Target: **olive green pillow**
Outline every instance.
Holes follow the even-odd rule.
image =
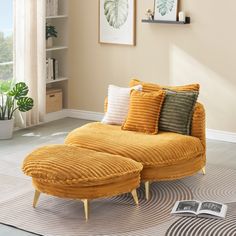
[[[185,91],[187,92],[182,91],[176,92],[177,91],[166,90],[166,94],[161,113],[159,123],[159,130],[173,132],[182,134],[186,135],[190,135],[191,133],[191,127],[192,117],[194,109],[198,96],[199,93],[194,91]]]

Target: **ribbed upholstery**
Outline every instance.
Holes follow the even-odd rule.
[[[192,120],[191,129],[191,136],[196,137],[200,139],[203,146],[206,147],[206,143],[205,124],[205,111],[204,107],[201,103],[197,102],[194,108]],[[106,112],[108,102],[107,97],[106,97],[104,101],[104,111]]]
[[[102,121],[102,123],[109,124],[113,124],[122,125],[125,120],[128,113],[129,107],[130,96],[130,92],[132,89],[140,91],[142,90],[142,86],[140,85],[135,86],[131,88],[125,88],[112,85],[109,85],[108,92],[108,99],[109,103],[108,104],[108,108]]]
[[[205,149],[206,147],[206,138],[205,115],[205,111],[204,106],[200,103],[196,103],[194,110],[193,116],[192,118],[191,135],[200,139],[202,144]]]
[[[33,186],[39,191],[43,193],[63,198],[76,199],[93,199],[105,197],[115,196],[121,194],[130,192],[135,189],[139,187],[140,183],[140,174],[135,174],[137,175],[131,174],[133,175],[121,177],[113,179],[112,183],[108,183],[99,185],[84,186],[80,184],[69,185],[65,185],[52,183],[46,183],[40,179],[32,178]]]
[[[122,127],[123,130],[127,130],[147,133],[148,134],[157,134],[158,132],[158,122],[163,101],[165,96],[165,92],[161,90],[158,92],[147,93],[143,92],[135,91],[135,90],[131,92],[129,109],[127,118]]]
[[[163,131],[164,131],[174,132],[186,135],[190,135],[191,131],[190,128],[191,128],[191,124],[194,107],[196,103],[198,96],[198,92],[192,91],[181,91],[175,92],[177,91],[166,90],[166,94],[164,102],[162,108],[159,123],[159,129]]]
[[[142,91],[145,92],[152,92],[159,91],[161,89],[168,89],[176,91],[199,91],[200,87],[200,85],[198,84],[194,84],[179,86],[164,86],[157,84],[150,83],[144,82],[141,81],[135,78],[133,79],[131,79],[130,84],[129,83],[130,87],[132,87],[138,85],[142,85],[143,87]]]
[[[121,131],[120,126],[107,125],[97,122],[88,124],[73,131],[69,134],[65,141],[66,144],[74,145],[83,148],[85,148],[100,152],[104,152],[123,156],[134,160],[143,164],[144,168],[141,175],[143,179],[161,180],[172,179],[182,177],[194,173],[202,168],[205,163],[205,149],[201,143],[200,139],[175,133],[163,132],[159,132],[158,135],[149,135],[142,133],[127,131]],[[157,173],[151,176],[147,174],[147,171],[160,170],[165,169],[168,165],[173,167],[162,173],[163,174]],[[188,163],[189,168],[183,169],[180,164]],[[175,169],[175,165],[179,169],[174,171],[175,175],[170,171]],[[157,177],[161,175],[161,179]]]
[[[108,102],[108,97],[105,97],[104,102],[104,112],[106,113],[107,112]]]
[[[78,198],[86,198],[88,199],[115,195],[121,193],[128,192],[139,186],[140,172],[142,169],[142,165],[132,160],[120,156],[112,155],[105,153],[95,152],[91,150],[83,149],[75,146],[63,145],[50,145],[37,149],[27,156],[23,164],[23,170],[25,174],[32,177],[34,185],[39,191],[59,197]],[[125,185],[121,183],[127,183]]]
[[[145,92],[155,92],[160,90],[163,88],[160,85],[156,84],[148,83],[140,81],[137,79],[132,79],[129,84],[130,88],[131,87],[138,85],[142,85],[142,91]]]

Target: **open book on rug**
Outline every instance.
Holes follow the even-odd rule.
[[[193,216],[210,218],[223,219],[225,218],[227,211],[227,205],[220,203],[208,201],[203,202],[192,200],[184,200],[182,201],[177,201],[174,206],[171,212],[171,214],[177,215],[180,216]]]

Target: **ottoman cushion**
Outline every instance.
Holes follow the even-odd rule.
[[[27,156],[23,164],[23,172],[33,178],[33,183],[39,191],[60,197],[75,198],[84,198],[88,199],[114,195],[131,191],[139,186],[140,178],[140,172],[142,169],[142,165],[134,161],[120,156],[103,153],[68,145],[50,145],[37,149]]]

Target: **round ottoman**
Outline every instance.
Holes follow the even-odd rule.
[[[131,192],[136,204],[138,204],[138,200],[136,190],[140,183],[140,173],[143,168],[141,164],[130,159],[119,156],[94,151],[69,145],[51,145],[37,149],[27,156],[23,164],[23,172],[27,175],[32,177],[32,181],[35,188],[35,194],[33,203],[33,207],[35,207],[41,193],[43,193],[63,198],[78,199],[82,200],[84,204],[85,215],[86,221],[88,218],[88,200],[117,195],[124,193]]]

